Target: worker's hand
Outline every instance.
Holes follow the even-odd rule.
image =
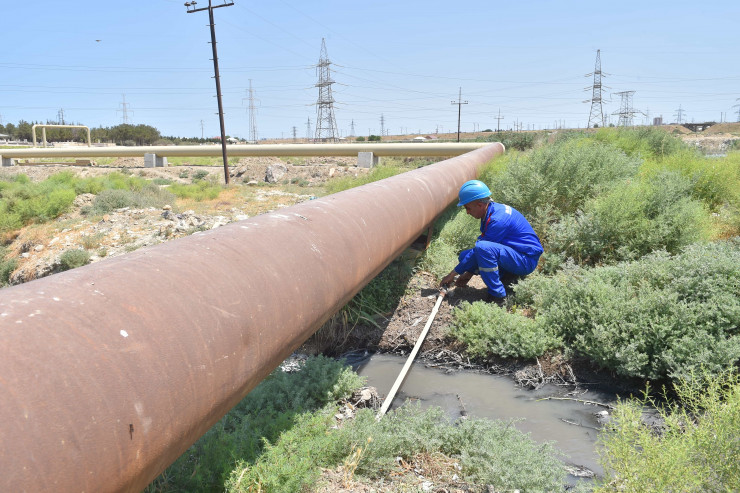
[[[440,286],[445,287],[450,285],[455,279],[457,275],[457,273],[453,271],[446,275],[440,282]]]
[[[471,272],[465,272],[456,279],[455,284],[458,287],[463,287],[467,286],[468,282],[469,282],[473,275]]]

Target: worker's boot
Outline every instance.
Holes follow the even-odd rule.
[[[488,303],[493,303],[501,307],[505,308],[507,298],[505,297],[499,297],[493,296],[491,293],[487,293],[486,296],[485,301],[490,302]]]

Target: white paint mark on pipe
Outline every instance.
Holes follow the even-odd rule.
[[[125,338],[128,337],[129,334],[124,330],[121,330],[120,333],[121,336]]]

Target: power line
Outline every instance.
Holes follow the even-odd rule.
[[[227,153],[226,146],[227,145],[225,131],[221,90],[215,30],[215,25],[213,13],[213,9],[223,7],[234,5],[233,1],[230,3],[224,3],[213,7],[211,0],[208,3],[208,7],[198,8],[194,8],[197,2],[194,0],[184,4],[187,9],[187,13],[192,13],[207,10],[209,15],[211,39],[216,87],[221,136],[222,154],[224,170],[224,175],[225,183],[229,185],[229,174]]]

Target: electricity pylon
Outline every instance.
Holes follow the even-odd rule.
[[[633,125],[633,119],[635,114],[645,114],[638,110],[635,110],[632,106],[632,97],[636,91],[632,90],[633,91],[625,91],[614,93],[621,96],[620,109],[618,112],[614,112],[613,115],[619,115],[619,118],[617,126],[626,127]]]
[[[328,57],[324,38],[322,38],[322,44],[319,62],[316,67],[319,78],[319,82],[315,86],[319,88],[319,96],[316,104],[317,108],[317,113],[315,135],[314,141],[319,142],[335,142],[338,134],[333,105],[334,101],[332,94],[331,85],[335,82],[331,79],[330,70],[331,63]]]
[[[587,128],[592,128],[598,126],[604,127],[604,118],[602,92],[602,82],[601,80],[603,75],[601,68],[600,50],[597,50],[597,55],[595,65],[594,72],[590,74],[586,74],[587,77],[593,76],[592,98],[586,102],[591,101],[591,107]]]

